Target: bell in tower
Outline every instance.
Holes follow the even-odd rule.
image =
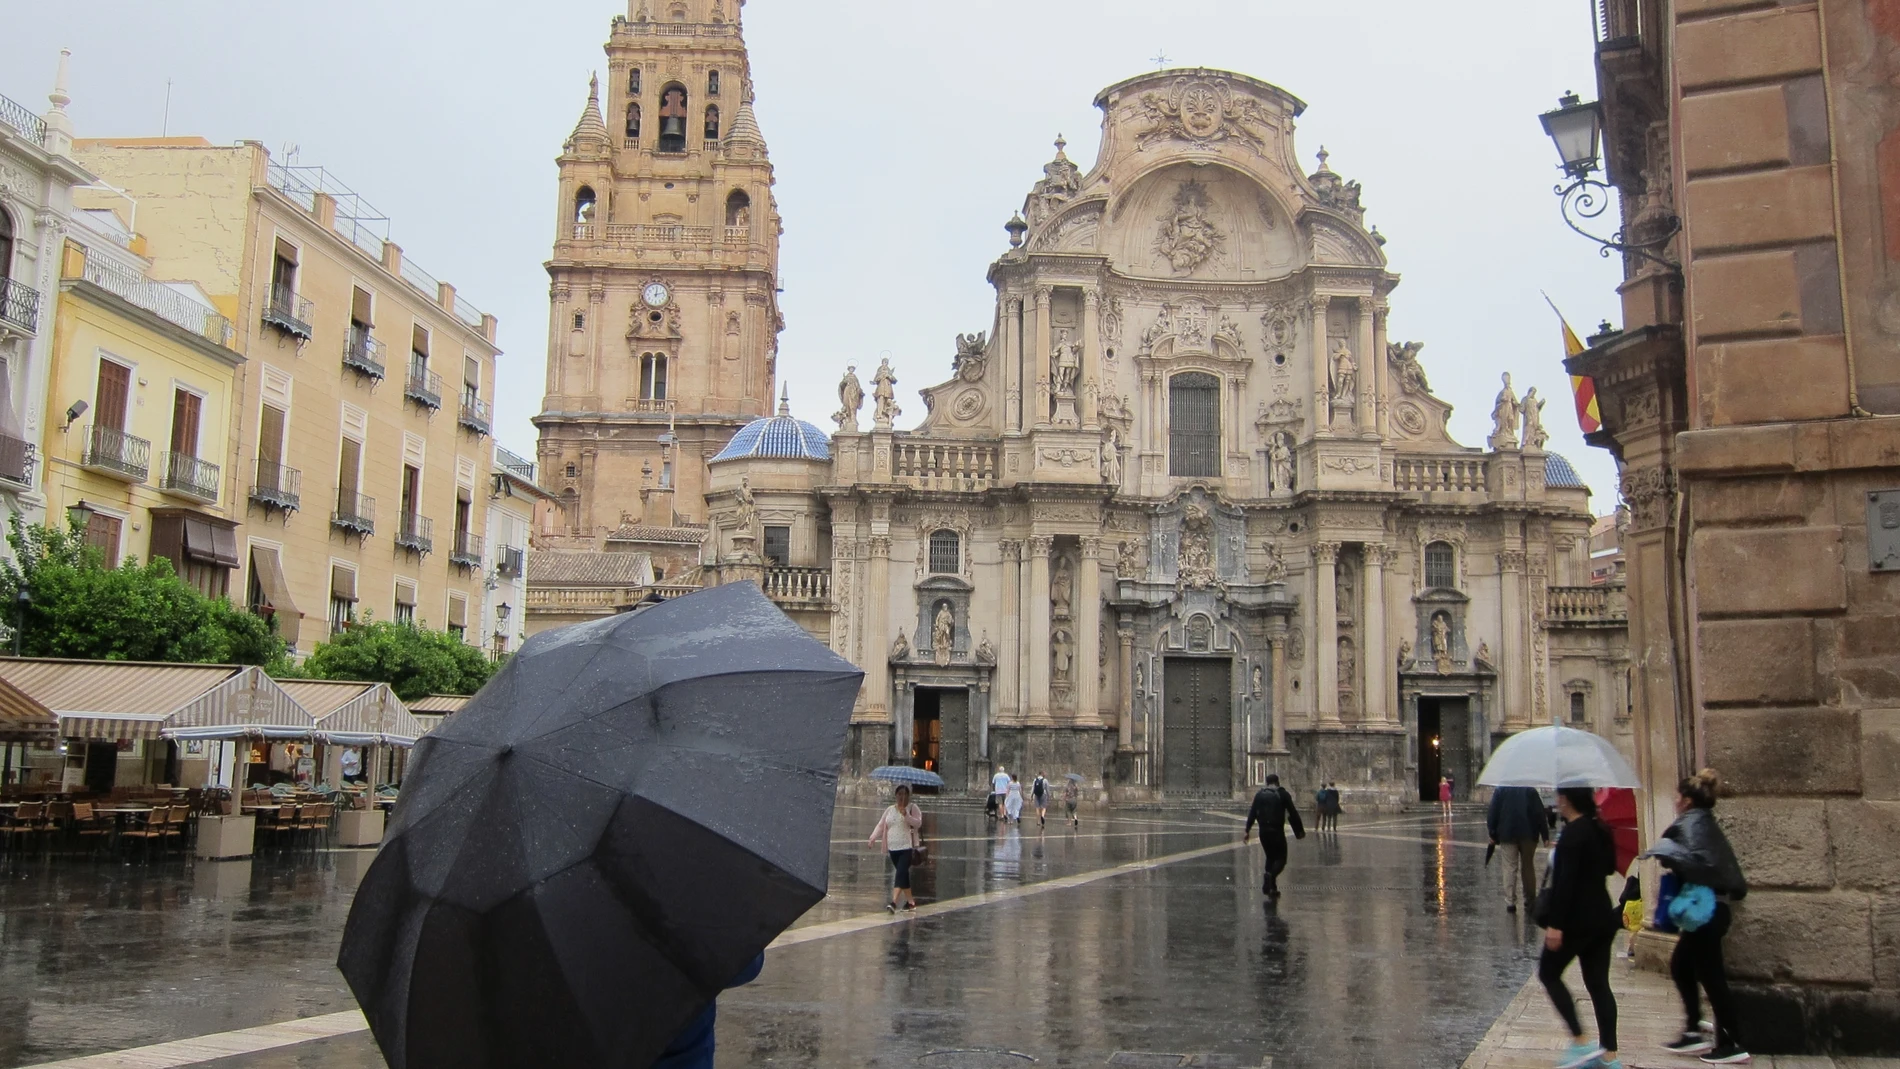
[[[682,153],[687,150],[687,90],[678,84],[671,84],[662,89],[660,115],[659,152]]]

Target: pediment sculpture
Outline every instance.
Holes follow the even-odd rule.
[[[1142,95],[1137,106],[1149,125],[1138,135],[1137,142],[1142,149],[1159,140],[1181,140],[1203,149],[1228,141],[1237,141],[1263,154],[1267,143],[1256,127],[1271,125],[1271,119],[1258,101],[1237,92],[1223,79],[1181,77],[1165,92],[1151,91]]]

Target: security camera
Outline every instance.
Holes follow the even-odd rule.
[[[61,428],[64,432],[75,422],[89,410],[89,403],[82,399],[75,401],[65,414],[65,425]]]

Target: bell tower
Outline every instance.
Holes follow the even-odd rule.
[[[537,424],[542,485],[560,497],[564,533],[590,539],[630,518],[644,527],[704,523],[707,463],[747,421],[770,413],[781,319],[776,293],[780,225],[767,149],[753,112],[749,63],[739,18],[744,0],[630,0],[630,14],[613,20],[605,78],[595,75],[585,108],[559,156],[552,257],[546,392]]]

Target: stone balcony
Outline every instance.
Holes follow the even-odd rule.
[[[1548,588],[1548,619],[1553,626],[1628,626],[1628,602],[1626,586],[1621,582],[1587,586],[1553,586]]]

